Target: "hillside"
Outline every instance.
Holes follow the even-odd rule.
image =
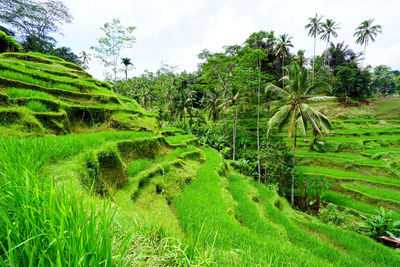
[[[400,104],[400,99],[380,99],[359,107],[343,108],[335,102],[327,104],[323,107],[332,120],[333,128],[329,135],[319,139],[315,144],[311,144],[314,137],[310,136],[299,139],[298,170],[309,176],[319,177],[317,176],[328,177],[333,185],[327,195],[327,200],[340,206],[362,214],[374,214],[377,207],[382,207],[396,211],[400,210],[400,171],[399,167],[400,153],[400,116],[398,108]]]
[[[147,112],[137,104],[134,100],[118,96],[111,91],[111,86],[107,83],[94,79],[80,67],[56,57],[35,53],[2,53],[0,57],[0,133],[4,134],[21,135],[32,134],[36,135],[53,134],[65,134],[69,133],[105,130],[138,130],[153,131],[158,130],[159,126],[155,115]]]
[[[217,151],[201,145],[195,137],[175,128],[159,128],[156,117],[142,109],[135,101],[120,97],[111,92],[107,84],[93,79],[80,68],[53,57],[36,54],[17,54],[7,53],[1,55],[1,70],[0,75],[2,103],[1,111],[0,184],[0,231],[0,264],[5,265],[56,265],[65,262],[72,266],[110,265],[138,265],[287,266],[400,266],[400,255],[395,251],[359,234],[321,223],[316,218],[294,210],[274,191],[237,173]],[[395,179],[384,173],[385,167],[379,160],[360,155],[348,154],[352,161],[355,156],[360,165],[376,170],[375,176],[366,176],[354,170],[342,181],[348,190],[361,191],[368,186],[384,185],[381,190],[398,184]],[[332,171],[322,167],[323,159],[337,158],[328,154],[312,154],[305,149],[301,152],[318,156],[322,166],[311,170]],[[9,135],[42,135],[64,134],[55,137],[51,136],[24,138]],[[395,141],[396,129],[394,125],[390,130]],[[367,135],[360,129],[360,139]],[[338,190],[334,195],[347,196]],[[337,156],[342,162],[348,158]],[[302,168],[308,168],[305,159]],[[376,133],[382,129],[376,126]]]

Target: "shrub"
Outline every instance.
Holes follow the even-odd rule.
[[[400,219],[394,217],[394,213],[391,211],[387,211],[381,206],[380,209],[376,210],[377,214],[373,215],[369,218],[362,216],[364,218],[368,220],[365,222],[358,222],[357,225],[360,228],[359,231],[366,235],[371,237],[377,240],[382,236],[389,235],[387,236],[396,237],[400,235]]]
[[[332,225],[340,226],[344,226],[347,225],[351,218],[351,216],[348,209],[346,209],[343,211],[338,210],[337,206],[331,203],[330,203],[325,207],[321,209],[320,210],[318,216],[323,222]]]
[[[32,100],[33,101],[29,101],[26,105],[26,107],[35,112],[47,112],[49,111],[46,105],[45,105],[41,102],[40,101]]]
[[[0,30],[0,53],[7,52],[22,52],[23,50],[22,46],[12,37],[8,35],[4,32]]]
[[[313,178],[307,177],[301,174],[300,174],[298,182],[299,186],[299,207],[304,211],[310,211],[314,214],[318,214],[320,208],[323,203],[324,205],[325,201],[326,194],[331,185],[325,177],[319,177]]]
[[[313,151],[320,152],[320,153],[333,152],[338,152],[340,147],[340,143],[332,141],[328,142],[324,141],[318,141],[313,143],[312,143],[311,147]]]

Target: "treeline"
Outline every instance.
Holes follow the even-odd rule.
[[[72,22],[72,17],[68,9],[62,1],[56,0],[41,1],[29,0],[0,0],[0,23],[4,24],[0,26],[0,31],[9,36],[16,38],[25,52],[38,52],[56,56],[64,59],[70,62],[86,67],[80,56],[76,55],[69,47],[56,47],[57,41],[50,35],[59,32],[62,24]]]

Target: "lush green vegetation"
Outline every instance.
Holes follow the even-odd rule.
[[[399,252],[377,242],[382,235],[393,237],[400,235],[400,125],[399,72],[382,65],[372,69],[364,67],[366,48],[383,30],[371,19],[362,22],[355,32],[356,43],[364,46],[362,54],[353,51],[346,44],[330,42],[338,36],[339,23],[316,15],[310,18],[305,28],[314,40],[314,56],[307,60],[302,49],[293,54],[293,38],[287,34],[277,35],[272,30],[253,33],[240,45],[225,46],[222,52],[203,51],[198,55],[202,62],[193,73],[177,73],[174,67],[164,65],[155,73],[147,72],[137,77],[128,77],[133,61],[129,58],[120,58],[121,51],[133,45],[135,27],[123,27],[119,19],[114,19],[101,28],[105,35],[91,48],[106,67],[112,67],[113,77],[106,82],[95,80],[87,71],[90,55],[83,50],[78,58],[68,47],[57,48],[50,34],[59,31],[59,25],[70,22],[72,18],[67,7],[60,1],[0,1],[0,22],[15,30],[22,46],[12,37],[13,31],[0,27],[0,266],[130,266],[400,266]],[[317,39],[324,41],[325,49],[321,56],[315,53]],[[124,79],[118,80],[119,64],[123,67]],[[43,13],[49,15],[45,25]]]

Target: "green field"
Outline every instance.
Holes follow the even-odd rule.
[[[399,159],[398,134],[400,113],[398,108],[400,104],[400,99],[381,99],[375,102],[372,110],[374,119],[342,119],[336,123],[337,127],[332,130],[329,136],[320,138],[325,144],[335,144],[326,150],[331,151],[322,153],[310,151],[309,145],[300,140],[301,151],[297,153],[299,162],[298,170],[307,175],[328,177],[334,185],[333,189],[340,192],[331,191],[328,195],[328,200],[341,206],[350,208],[361,213],[373,213],[372,207],[378,208],[379,205],[383,205],[387,208],[398,211],[400,172],[396,163]],[[353,123],[357,123],[357,128],[352,129]]]

